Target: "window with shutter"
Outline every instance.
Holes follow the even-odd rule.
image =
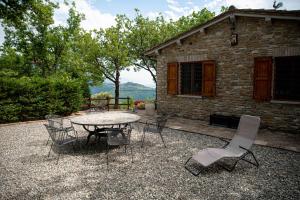
[[[271,100],[271,96],[272,78],[272,58],[270,57],[257,57],[259,58],[255,58],[254,73],[254,81],[253,96],[255,100],[260,101],[267,101]]]
[[[275,60],[274,80],[274,84],[273,97],[275,100],[290,101],[299,101],[300,99],[300,56],[288,56],[284,57],[275,57],[274,62]]]
[[[171,95],[176,95],[178,92],[178,63],[168,63],[167,81],[167,93]]]
[[[180,90],[180,94],[187,95],[201,95],[202,91],[202,63],[200,62],[190,62],[186,63],[181,63],[180,66],[180,75],[181,79]]]
[[[215,84],[216,78],[216,71],[215,62],[213,61],[206,61],[202,63],[202,72],[203,76],[202,87],[202,95],[207,97],[211,97],[215,96],[215,92],[216,88]]]

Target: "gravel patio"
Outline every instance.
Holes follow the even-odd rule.
[[[197,178],[184,169],[183,165],[187,158],[202,148],[213,147],[220,147],[225,144],[217,138],[205,135],[165,129],[164,134],[168,148],[164,148],[158,135],[147,135],[145,148],[141,149],[140,144],[141,133],[133,130],[132,137],[134,162],[131,163],[131,153],[124,154],[123,149],[115,149],[110,152],[110,161],[107,169],[104,146],[99,143],[87,145],[76,145],[75,152],[71,146],[65,148],[56,166],[57,154],[52,152],[48,159],[47,155],[51,145],[46,146],[48,136],[42,121],[30,123],[23,123],[4,126],[0,126],[0,199],[183,199],[189,200],[194,199],[300,199],[300,154],[295,152],[262,146],[254,145],[252,149],[260,164],[258,169],[245,162],[240,162],[234,171],[230,173],[215,165],[204,170]],[[83,137],[87,136],[85,132],[79,129],[79,134]]]

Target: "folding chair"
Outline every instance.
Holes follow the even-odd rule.
[[[255,116],[243,115],[240,120],[237,132],[231,141],[226,144],[223,148],[209,148],[201,150],[193,156],[188,159],[185,164],[185,168],[194,175],[197,176],[201,173],[199,169],[198,172],[192,171],[196,168],[191,169],[191,166],[188,165],[191,160],[204,167],[207,167],[223,158],[231,158],[235,159],[234,164],[230,167],[223,165],[219,164],[225,169],[230,172],[234,169],[238,162],[241,160],[245,161],[257,167],[260,166],[256,158],[253,153],[250,149],[255,140],[260,124],[260,118]],[[255,162],[253,162],[245,158],[248,155],[252,156]]]

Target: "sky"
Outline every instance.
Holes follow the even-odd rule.
[[[208,10],[213,11],[218,15],[220,12],[221,6],[228,6],[233,5],[237,8],[241,9],[245,8],[260,9],[272,9],[273,0],[75,0],[77,10],[85,15],[85,19],[81,24],[82,28],[89,30],[93,29],[106,28],[114,25],[114,19],[117,14],[125,14],[129,17],[134,18],[134,9],[138,8],[143,15],[152,18],[156,17],[160,13],[168,19],[176,20],[181,16],[190,14],[194,11],[200,10],[206,7]],[[143,84],[149,86],[154,86],[154,83],[148,71],[144,71],[134,72],[133,70],[121,72],[121,82],[125,83],[129,81]],[[55,24],[65,24],[68,14],[68,6],[64,5],[62,0],[57,0],[60,4],[60,8],[56,10],[54,16]],[[300,10],[300,0],[279,0],[284,4],[280,9],[293,10]],[[4,35],[2,27],[0,25],[0,45],[3,41]]]

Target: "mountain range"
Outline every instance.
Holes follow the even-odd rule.
[[[128,96],[134,98],[134,100],[138,100],[155,99],[155,88],[148,87],[144,85],[136,83],[131,82],[127,82],[127,83],[120,84],[120,97],[126,97]],[[103,92],[107,92],[112,94],[113,97],[114,95],[114,93],[115,87],[113,83],[109,83],[105,82],[102,84],[103,85],[90,87],[90,91],[92,95],[98,93]]]

